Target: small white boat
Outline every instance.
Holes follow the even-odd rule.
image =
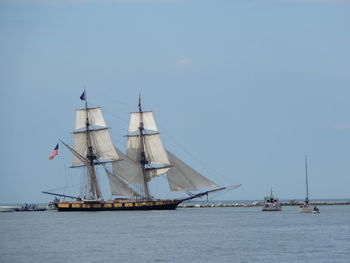
[[[9,212],[16,211],[18,208],[19,207],[13,206],[0,206],[0,212]]]
[[[306,200],[305,200],[303,205],[300,206],[299,211],[301,213],[312,213],[313,211],[313,209],[308,205],[310,204],[306,203]]]
[[[304,203],[304,204],[300,206],[299,211],[302,213],[310,213],[319,214],[320,212],[319,208],[316,206],[313,207],[313,208],[309,206],[311,205],[307,204]]]
[[[269,197],[265,197],[264,201],[264,205],[262,209],[262,211],[282,211],[282,207],[280,203],[279,202],[278,198],[275,198],[273,195],[272,188]]]

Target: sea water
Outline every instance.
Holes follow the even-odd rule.
[[[300,262],[350,262],[350,206],[320,206],[321,214],[300,214],[297,207],[284,207],[282,212],[262,212],[260,207],[183,208],[171,211],[130,211],[108,212],[59,212],[55,211],[33,212],[18,212],[0,213],[0,263],[43,262],[155,262]]]

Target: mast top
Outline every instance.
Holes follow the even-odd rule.
[[[85,109],[87,109],[87,101],[86,90],[84,87],[84,90],[81,96],[80,95],[80,100],[85,102]]]
[[[139,103],[138,101],[139,112],[142,112],[141,99],[141,95],[139,92]]]

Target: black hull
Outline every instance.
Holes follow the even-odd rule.
[[[158,210],[175,210],[182,200],[175,201],[167,202],[162,202],[162,204],[150,204],[128,203],[121,203],[117,208],[114,203],[110,204],[100,203],[91,204],[87,205],[72,203],[64,203],[63,205],[58,204],[57,209],[60,212],[86,212],[109,211],[135,211]]]

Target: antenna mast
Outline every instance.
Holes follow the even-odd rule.
[[[309,195],[308,182],[308,172],[307,161],[307,157],[305,154],[305,165],[306,181],[306,198],[305,200],[308,204],[309,199]]]

